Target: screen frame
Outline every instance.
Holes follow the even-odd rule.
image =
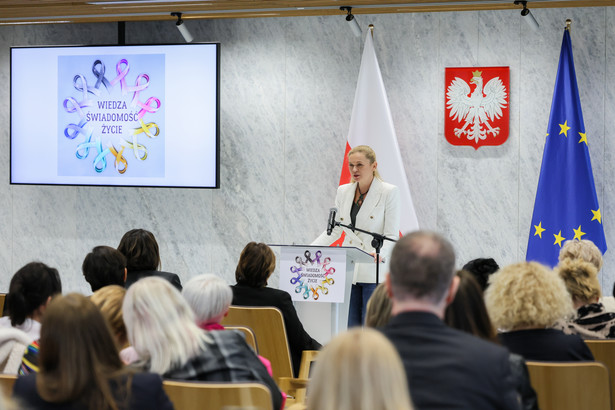
[[[113,187],[123,188],[127,187],[148,188],[210,189],[220,189],[220,71],[221,49],[220,42],[194,42],[192,43],[170,43],[126,44],[98,44],[94,45],[78,44],[64,45],[10,46],[9,64],[10,68],[9,79],[9,103],[10,107],[9,114],[9,185],[50,186]],[[215,45],[216,65],[215,63],[216,77],[215,85],[216,89],[215,101],[216,105],[215,114],[215,186],[162,185],[132,184],[100,184],[66,183],[30,182],[13,182],[13,71],[13,49],[44,49],[77,48],[118,47],[158,47],[165,46],[190,47],[200,45]]]

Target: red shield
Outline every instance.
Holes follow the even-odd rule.
[[[507,140],[509,133],[509,67],[459,67],[445,69],[445,136],[449,143],[456,145],[469,145],[477,149],[481,146],[490,145],[501,145]]]

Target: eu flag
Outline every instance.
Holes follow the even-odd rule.
[[[526,260],[537,261],[552,267],[557,264],[560,249],[564,241],[586,239],[591,240],[604,253],[607,249],[602,222],[601,212],[596,193],[577,84],[569,31],[565,29],[561,50],[548,128],[529,237]]]

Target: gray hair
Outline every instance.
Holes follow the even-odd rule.
[[[203,274],[190,279],[183,287],[182,294],[195,314],[197,323],[207,322],[226,313],[232,301],[233,295],[231,288],[223,279],[213,274]]]

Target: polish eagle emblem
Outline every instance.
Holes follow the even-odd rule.
[[[457,76],[447,82],[446,97],[446,119],[445,132],[448,141],[455,145],[472,145],[476,149],[481,145],[498,145],[504,142],[508,135],[508,100],[507,85],[500,76],[493,76],[485,83],[483,71],[476,70],[471,73],[469,84],[462,77]],[[506,135],[501,136],[504,126]],[[508,83],[508,74],[504,78]],[[459,141],[453,142],[456,138]]]

